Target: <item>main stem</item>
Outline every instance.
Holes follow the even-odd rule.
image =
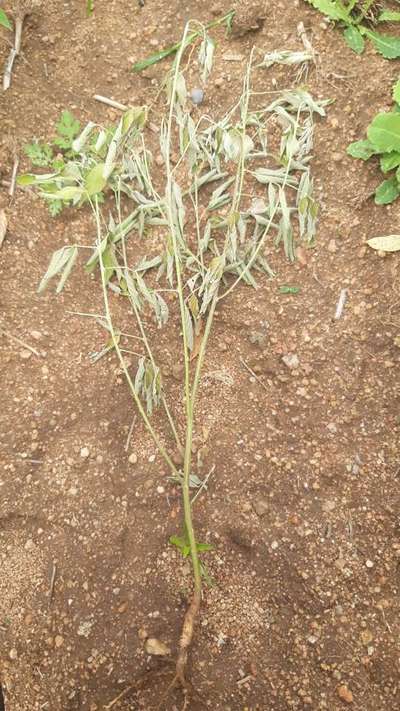
[[[167,136],[166,164],[167,180],[167,205],[168,219],[173,245],[176,276],[181,318],[184,356],[185,378],[186,426],[184,461],[184,472],[182,486],[185,528],[189,543],[193,570],[195,594],[199,606],[202,586],[200,563],[192,517],[190,494],[190,483],[192,448],[194,417],[194,401],[192,397],[190,381],[190,360],[186,328],[186,319],[179,246],[176,231],[176,227],[172,213],[172,204],[174,200],[170,154],[171,148],[172,125],[174,112],[174,100],[176,93],[180,64],[185,47],[188,30],[188,25],[186,25],[182,41],[177,56],[171,94]],[[186,656],[186,651],[191,642],[192,628],[187,645],[183,644],[184,633],[181,640],[181,652]]]

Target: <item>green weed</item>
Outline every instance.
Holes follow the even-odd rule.
[[[394,106],[391,112],[378,113],[367,128],[367,138],[351,143],[347,149],[347,153],[353,157],[366,161],[375,156],[379,158],[379,163],[382,173],[387,176],[378,186],[375,191],[375,203],[379,205],[390,204],[400,195],[400,79],[395,85],[393,91]]]
[[[382,9],[382,3],[375,0],[337,0],[305,0],[331,20],[338,23],[344,30],[344,38],[347,43],[357,54],[361,54],[365,47],[365,39],[369,39],[379,54],[388,59],[394,59],[400,57],[400,37],[379,32],[375,29],[380,23],[395,22],[400,22],[400,12]]]

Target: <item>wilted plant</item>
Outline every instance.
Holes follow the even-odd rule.
[[[160,126],[160,146],[164,167],[156,167],[164,182],[161,194],[153,183],[152,156],[147,143],[145,107],[128,109],[114,129],[104,129],[91,122],[72,140],[70,157],[49,174],[20,176],[21,184],[35,186],[46,201],[76,208],[89,202],[95,218],[97,236],[92,255],[86,263],[86,271],[100,270],[104,309],[102,321],[110,336],[104,351],[91,356],[94,360],[114,348],[140,415],[170,471],[172,480],[181,486],[184,513],[183,532],[170,540],[185,556],[191,555],[194,589],[184,622],[174,680],[186,690],[185,664],[201,602],[203,579],[208,577],[202,557],[212,546],[197,541],[192,518],[192,489],[204,490],[205,484],[192,469],[192,447],[196,406],[207,345],[212,329],[217,307],[242,281],[256,288],[256,273],[274,274],[265,256],[268,243],[283,244],[288,259],[295,259],[295,240],[314,242],[317,214],[309,165],[313,143],[314,115],[324,116],[324,102],[316,102],[304,88],[277,93],[273,101],[263,108],[252,105],[261,98],[250,89],[255,54],[251,53],[238,102],[221,119],[192,115],[187,105],[188,94],[181,64],[191,27],[187,25],[172,69],[166,82],[169,111]],[[164,446],[150,419],[154,409],[163,406],[177,448],[181,448],[179,433],[167,403],[161,364],[156,362],[150,336],[143,321],[144,310],[151,311],[160,329],[168,320],[170,307],[179,304],[184,370],[185,424],[182,471],[173,463],[169,445]],[[124,356],[127,336],[115,324],[111,309],[115,292],[128,302],[136,323],[141,351],[137,356],[136,372],[132,374]],[[38,290],[44,289],[55,276],[60,275],[57,291],[62,289],[76,261],[80,245],[72,244],[55,251]],[[151,254],[131,265],[126,244],[133,238],[139,241],[154,228],[164,234]],[[205,80],[211,68],[214,44],[202,28],[199,59]],[[129,216],[123,219],[121,205],[133,204]],[[268,143],[273,134],[280,133],[274,149]],[[114,196],[114,208],[110,211],[108,195]],[[169,301],[169,291],[178,298]]]

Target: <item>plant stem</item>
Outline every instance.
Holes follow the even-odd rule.
[[[174,100],[176,93],[180,64],[185,47],[188,30],[188,23],[185,28],[182,41],[180,45],[176,61],[171,95],[167,134],[166,166],[167,180],[167,215],[172,238],[181,318],[183,343],[185,375],[186,430],[184,461],[184,474],[182,484],[182,491],[184,511],[184,518],[187,535],[189,540],[194,579],[195,591],[199,595],[202,587],[200,563],[192,517],[190,497],[190,482],[194,413],[190,382],[190,361],[186,325],[186,315],[181,271],[180,254],[175,224],[172,214],[172,204],[175,199],[173,192],[171,164],[170,156],[171,148],[172,125],[174,110]]]
[[[128,370],[120,348],[118,342],[115,332],[111,316],[107,291],[106,275],[101,248],[102,239],[98,203],[96,198],[95,206],[92,205],[96,218],[97,232],[97,238],[99,257],[99,263],[101,274],[102,287],[106,321],[112,338],[114,347],[118,356],[120,363],[129,386],[134,400],[140,414],[149,433],[152,437],[160,453],[168,465],[172,473],[179,478],[179,473],[164,447],[161,443],[157,434],[152,426],[139,397],[136,392],[135,387]]]

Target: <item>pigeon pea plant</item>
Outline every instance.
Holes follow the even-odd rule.
[[[59,163],[52,162],[53,173],[43,175],[31,173],[20,178],[21,184],[33,186],[50,206],[57,200],[64,207],[91,206],[96,226],[96,240],[85,268],[88,273],[99,268],[105,313],[101,320],[110,335],[105,351],[114,349],[126,378],[134,402],[173,479],[181,487],[184,513],[183,534],[172,537],[170,542],[192,561],[194,591],[184,620],[174,682],[186,689],[185,669],[202,595],[203,578],[208,576],[202,557],[212,546],[198,542],[192,521],[192,506],[204,484],[192,470],[192,446],[196,406],[206,351],[218,305],[243,282],[257,288],[256,274],[274,275],[265,254],[282,243],[288,260],[294,260],[296,240],[313,245],[318,211],[310,169],[315,116],[325,116],[324,102],[316,102],[304,87],[274,93],[273,102],[259,108],[260,94],[252,92],[251,80],[255,65],[253,51],[250,56],[239,101],[218,121],[188,108],[188,93],[181,63],[193,23],[188,23],[166,84],[168,110],[159,131],[163,168],[153,166],[152,153],[148,146],[145,107],[129,108],[115,127],[105,129],[91,122],[77,135],[70,133],[67,149]],[[174,463],[171,448],[181,447],[178,431],[166,402],[167,398],[161,364],[156,362],[150,329],[145,325],[144,316],[149,311],[161,329],[169,320],[169,311],[174,307],[179,310],[184,372],[185,423],[182,471]],[[138,355],[135,373],[125,359],[127,335],[115,325],[111,308],[115,299],[125,299],[135,322],[143,353]],[[56,250],[38,289],[42,291],[54,277],[59,277],[57,292],[62,289],[83,246],[72,244]],[[128,254],[129,240],[141,245],[154,229],[157,236],[154,251],[133,264]],[[171,443],[164,445],[150,418],[154,409],[163,405],[171,430]],[[203,28],[199,59],[205,79],[211,69],[214,45]],[[163,185],[161,192],[156,189],[153,176],[159,185],[161,174]],[[123,220],[122,206],[130,211]]]
[[[376,26],[382,23],[395,23],[400,22],[400,11],[394,11],[383,7],[381,0],[305,0],[324,15],[344,28],[344,38],[348,45],[358,54],[362,54],[365,47],[365,39],[369,39],[378,53],[388,59],[394,59],[400,57],[400,38],[394,35],[384,34],[376,30]]]
[[[355,158],[361,159],[365,161],[374,156],[379,156],[379,162],[382,173],[391,175],[378,185],[375,191],[375,203],[379,205],[389,204],[400,196],[400,79],[395,85],[393,91],[394,106],[391,112],[383,112],[376,115],[367,129],[367,139],[354,142],[349,145],[347,149],[348,154]]]

